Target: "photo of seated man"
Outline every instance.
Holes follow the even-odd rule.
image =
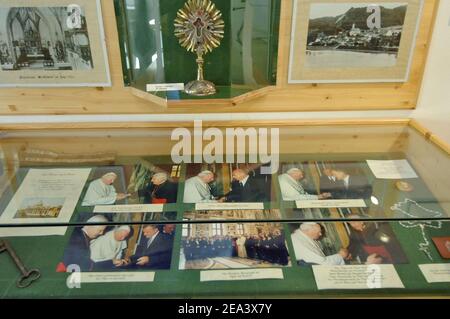
[[[183,224],[179,269],[218,269],[241,268],[254,268],[284,266],[290,265],[289,255],[282,225],[278,223],[257,222],[253,223],[220,223],[219,220],[253,219],[262,219],[264,213],[260,211],[247,212],[237,211],[210,211],[208,216],[205,212],[188,212],[184,214],[184,221],[205,219],[216,220],[216,222],[201,224],[193,224],[187,223]],[[279,214],[279,211],[275,211],[271,214]]]
[[[261,174],[261,164],[188,164],[184,192],[184,203],[191,203],[214,202],[264,202],[269,201],[273,198],[271,186],[271,175]]]
[[[347,216],[353,220],[348,222],[337,222],[323,223],[307,222],[299,224],[290,224],[292,231],[291,236],[295,257],[299,266],[323,265],[380,264],[394,264],[407,263],[408,261],[389,223],[369,222],[358,221],[359,215],[351,215]]]
[[[123,222],[123,218],[128,214],[83,214],[79,217],[81,223],[96,223],[96,225],[88,225],[81,227],[74,227],[62,259],[57,266],[57,272],[65,272],[70,265],[78,265],[81,271],[87,272],[94,271],[120,271],[144,269],[168,269],[170,266],[175,226],[166,222],[176,218],[176,212],[164,212],[160,213],[139,213],[129,214],[128,220],[139,221],[161,221],[165,223],[150,225],[146,224],[114,225],[115,222]]]

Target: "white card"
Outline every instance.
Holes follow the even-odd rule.
[[[418,176],[414,170],[406,159],[402,160],[367,160],[367,163],[375,177],[381,179],[405,179],[418,178]]]
[[[428,283],[450,282],[450,263],[442,263],[440,264],[424,264],[418,265],[420,269]]]
[[[343,200],[302,200],[296,201],[297,208],[351,208],[355,207],[356,208],[362,207],[366,207],[365,201],[362,199],[345,199]]]
[[[157,212],[163,212],[163,204],[136,204],[134,205],[96,205],[94,209],[94,213],[136,213]]]
[[[154,282],[155,272],[74,272],[68,277],[67,281],[68,285],[75,286],[78,284],[93,283],[101,283],[140,282]]]
[[[272,268],[274,269],[246,269],[224,270],[218,270],[200,271],[200,282],[211,281],[226,281],[247,280],[270,279],[284,279],[282,269]]]
[[[389,264],[390,265],[341,265],[337,266],[323,265],[312,265],[317,286],[319,290],[346,289],[370,289],[393,288],[404,288],[404,286],[396,271],[394,266]]]
[[[198,203],[194,206],[196,210],[237,210],[264,209],[264,204],[262,203]]]
[[[184,89],[184,83],[165,83],[161,84],[147,84],[146,88],[147,92],[162,91],[183,91]]]

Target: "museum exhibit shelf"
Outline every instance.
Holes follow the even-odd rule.
[[[148,92],[147,85],[159,85],[179,83],[186,84],[197,77],[196,55],[181,46],[175,34],[175,21],[178,9],[182,9],[186,1],[160,1],[156,0],[140,1],[131,1],[114,0],[122,61],[124,81],[134,95],[158,104],[170,107],[205,104],[213,105],[232,106],[263,95],[273,89],[276,83],[279,23],[280,19],[280,2],[271,0],[257,1],[215,1],[216,8],[221,11],[224,24],[224,35],[219,46],[205,56],[204,73],[205,79],[214,83],[217,88],[216,94],[205,96],[195,96],[186,94],[183,90],[164,90],[161,86]]]
[[[28,269],[39,269],[41,277],[26,288],[18,288],[19,271],[6,251],[0,253],[0,298],[166,297],[331,297],[335,296],[396,297],[450,297],[449,255],[450,251],[450,158],[448,146],[414,122],[406,120],[386,121],[327,123],[262,122],[256,123],[207,123],[204,128],[218,126],[216,132],[225,132],[227,127],[253,127],[257,133],[265,127],[270,132],[267,143],[275,136],[271,129],[279,128],[279,156],[264,160],[247,149],[245,161],[206,163],[205,153],[192,156],[191,163],[174,161],[170,154],[178,141],[171,140],[172,130],[180,125],[164,124],[125,128],[103,126],[54,128],[6,128],[0,134],[0,252],[3,240],[9,243]],[[198,177],[211,176],[207,188],[199,190],[192,183]],[[201,203],[192,198],[196,188],[199,194],[206,191],[211,201]],[[191,142],[200,151],[208,142],[199,138]],[[255,187],[251,194],[236,191],[249,183]],[[289,185],[302,196],[293,199]],[[308,236],[311,246],[302,241],[301,236]],[[237,187],[240,174],[248,174]],[[285,182],[291,178],[298,178],[296,183]],[[223,134],[224,146],[230,134]],[[186,124],[186,133],[195,129]],[[268,174],[263,174],[270,166],[274,169]],[[217,149],[215,154],[226,154]]]

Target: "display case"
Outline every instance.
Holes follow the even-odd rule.
[[[216,104],[224,106],[231,106],[249,99],[260,96],[272,89],[276,83],[279,23],[280,19],[280,1],[216,1],[212,4],[220,16],[222,32],[218,46],[204,56],[204,78],[216,85],[216,93],[208,96],[198,96],[186,93],[175,84],[183,86],[197,77],[196,53],[189,52],[179,44],[179,40],[176,35],[176,22],[178,10],[184,8],[186,1],[133,1],[115,0],[115,7],[120,44],[125,85],[131,87],[134,95],[165,106],[209,104]],[[199,2],[199,8],[185,9],[193,15],[206,8],[207,1]],[[214,24],[202,20],[200,24],[208,24],[208,28],[214,28]],[[203,19],[206,15],[199,15],[199,19]],[[205,8],[201,7],[204,2]]]
[[[195,127],[187,127],[181,131],[187,137],[192,136],[193,156],[175,157],[178,141],[172,137],[181,134],[168,124],[152,127],[120,128],[80,128],[25,130],[3,130],[0,139],[1,182],[0,219],[0,298],[160,297],[330,297],[335,296],[396,297],[413,296],[450,297],[450,241],[449,148],[412,121],[381,121],[342,123],[226,123],[227,127],[212,127],[214,123],[203,124],[223,138],[222,149],[208,150],[209,138],[195,133]],[[246,138],[259,140],[259,149],[244,144],[245,153],[234,151]],[[225,148],[230,138],[235,142],[234,147]],[[226,131],[232,125],[243,130]],[[21,270],[15,264],[21,262],[26,267]],[[22,272],[36,270],[23,278]]]

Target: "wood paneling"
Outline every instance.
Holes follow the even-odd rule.
[[[102,6],[113,87],[109,88],[65,88],[31,89],[27,88],[7,89],[0,89],[0,115],[51,114],[117,114],[174,113],[264,112],[333,110],[403,109],[415,108],[420,87],[433,25],[439,0],[426,0],[415,50],[410,79],[407,83],[334,84],[317,84],[287,85],[287,73],[291,26],[292,0],[282,0],[282,10],[281,14],[278,80],[277,87],[263,96],[229,107],[222,105],[195,105],[191,103],[166,108],[150,101],[133,95],[129,88],[123,86],[121,63],[114,9],[112,0],[102,0]]]

